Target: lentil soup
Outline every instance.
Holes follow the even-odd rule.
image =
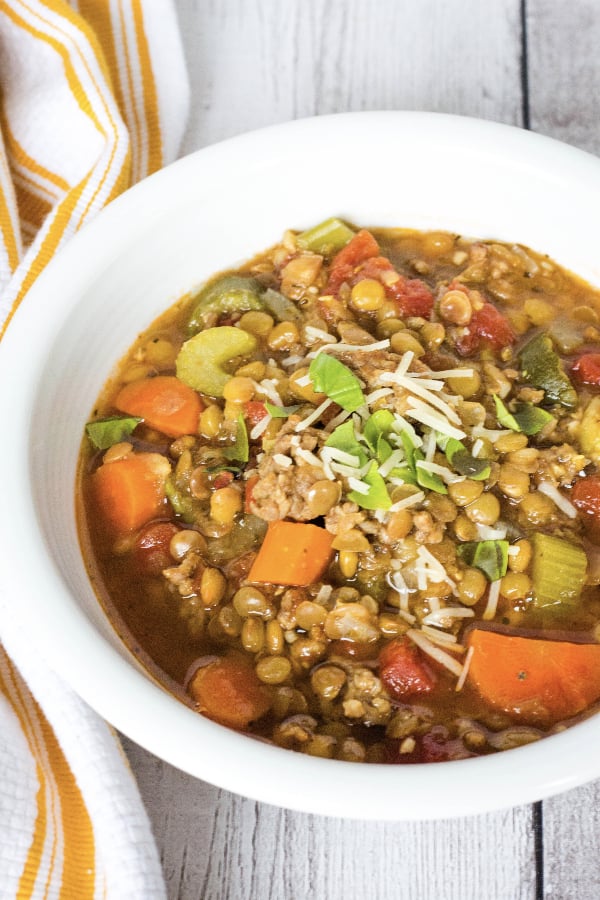
[[[218,276],[165,313],[139,338],[104,391],[85,430],[78,486],[81,543],[95,589],[122,638],[152,673],[183,701],[220,723],[311,755],[355,761],[398,763],[440,761],[490,753],[538,740],[595,710],[600,693],[600,294],[549,259],[524,247],[439,232],[355,228],[332,218],[302,233],[286,232],[281,243],[238,269]]]

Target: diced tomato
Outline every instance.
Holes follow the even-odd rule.
[[[245,492],[244,507],[246,512],[250,512],[250,508],[253,498],[253,490],[259,480],[259,475],[254,475],[246,481],[245,486]]]
[[[234,479],[233,473],[229,471],[224,471],[217,473],[213,481],[213,487],[216,491],[231,484]]]
[[[343,283],[352,279],[356,267],[370,258],[378,256],[379,252],[379,247],[374,237],[366,230],[361,230],[352,238],[346,246],[336,254],[332,261],[326,293],[331,294],[336,294]]]
[[[459,353],[464,356],[468,356],[475,352],[485,345],[490,346],[497,351],[514,343],[516,337],[509,322],[503,314],[490,303],[485,303],[481,309],[474,311],[471,321],[467,327],[467,333],[458,340],[456,345]]]
[[[403,316],[416,316],[428,319],[432,312],[434,304],[433,294],[424,282],[419,279],[406,279],[401,276],[398,281],[386,287],[386,291],[398,304],[400,312]]]
[[[164,569],[174,564],[174,560],[169,551],[170,542],[174,535],[179,531],[179,527],[174,523],[165,521],[151,523],[143,528],[138,535],[132,549],[132,556],[141,573],[150,577],[159,576]]]
[[[249,401],[244,404],[244,417],[251,426],[255,426],[259,422],[268,414],[265,404],[259,401]]]
[[[600,542],[600,475],[591,475],[582,478],[575,482],[571,491],[570,500],[578,510],[586,526],[588,536],[595,542]]]
[[[578,381],[583,384],[594,386],[600,386],[600,353],[586,353],[580,357],[574,364],[572,368],[572,372]]]
[[[468,758],[475,754],[467,750],[461,739],[451,737],[446,727],[442,725],[436,725],[423,735],[414,737],[414,746],[402,752],[401,748],[404,744],[404,740],[388,742],[387,751],[389,762],[396,764],[409,764],[439,762]]]
[[[420,650],[407,638],[393,640],[384,647],[379,655],[379,674],[389,694],[396,700],[401,700],[411,695],[431,692],[435,685],[437,680],[435,675],[422,657]]]

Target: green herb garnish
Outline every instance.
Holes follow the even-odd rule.
[[[454,470],[460,474],[473,480],[484,480],[489,477],[491,470],[490,462],[486,459],[474,457],[467,449],[463,443],[453,438],[448,438],[444,443],[444,450],[447,460]]]
[[[554,417],[547,411],[530,403],[520,402],[516,404],[515,412],[511,413],[500,398],[494,393],[494,400],[498,422],[505,427],[517,432],[521,432],[529,436],[539,433]]]
[[[271,417],[276,418],[286,418],[296,412],[300,408],[300,404],[298,404],[287,406],[278,406],[265,401],[264,405]]]
[[[486,576],[490,582],[496,581],[504,576],[507,571],[509,541],[503,540],[486,540],[479,542],[471,542],[459,543],[457,547],[457,555],[468,565],[480,569]]]
[[[546,334],[540,333],[527,343],[520,353],[521,372],[525,380],[536,387],[544,390],[546,401],[557,402],[569,408],[575,407],[578,401],[577,394],[565,372],[563,365],[553,346],[552,339]]]
[[[249,443],[247,430],[243,416],[240,414],[237,419],[237,423],[235,443],[231,446],[224,448],[222,452],[226,459],[242,463],[248,462],[249,456]]]
[[[364,448],[356,438],[353,421],[349,420],[339,426],[329,435],[324,446],[339,450],[357,458],[358,460],[357,469],[366,464],[368,458]]]
[[[129,437],[138,424],[142,422],[142,418],[130,416],[128,417],[110,417],[87,423],[85,429],[88,437],[94,447],[101,450],[105,450]]]
[[[312,360],[308,373],[315,391],[324,394],[343,409],[350,412],[354,412],[366,403],[365,398],[357,378],[347,366],[325,352],[321,352]]]
[[[377,463],[372,460],[369,470],[361,480],[369,486],[369,491],[365,494],[355,490],[348,493],[347,498],[362,508],[371,510],[384,509],[389,509],[392,504],[392,502],[387,490],[384,480],[378,471]]]

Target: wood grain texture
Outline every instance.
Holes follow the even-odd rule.
[[[177,0],[193,92],[192,112],[184,152],[244,131],[298,117],[364,109],[420,109],[458,113],[521,125],[520,40],[520,9],[518,0],[418,0],[285,0]]]
[[[600,153],[600,7],[597,0],[578,0],[569,4],[562,0],[526,0],[527,46],[530,119],[531,128],[595,153]]]
[[[561,0],[526,0],[527,51],[530,121],[532,129],[596,153],[600,153],[600,8],[596,0],[580,0],[567,5]],[[543,866],[541,878],[544,900],[596,900],[600,895],[600,860],[597,850],[600,825],[600,781],[543,802]]]
[[[501,813],[434,823],[380,823],[354,822],[290,812],[241,798],[189,777],[151,756],[129,741],[123,741],[150,815],[161,853],[170,898],[181,900],[332,900],[347,900],[354,897],[378,900],[460,900],[483,897],[530,900],[536,897],[531,812],[527,807]],[[492,885],[493,895],[485,887]]]

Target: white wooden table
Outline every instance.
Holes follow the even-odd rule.
[[[184,153],[246,130],[307,115],[363,109],[423,109],[482,117],[530,128],[600,154],[600,0],[250,0],[176,0],[192,85],[192,111]],[[437,823],[397,824],[349,822],[280,810],[229,794],[179,772],[127,740],[125,745],[155,829],[171,900],[430,900],[576,900],[600,899],[600,781],[542,803],[498,813]]]

